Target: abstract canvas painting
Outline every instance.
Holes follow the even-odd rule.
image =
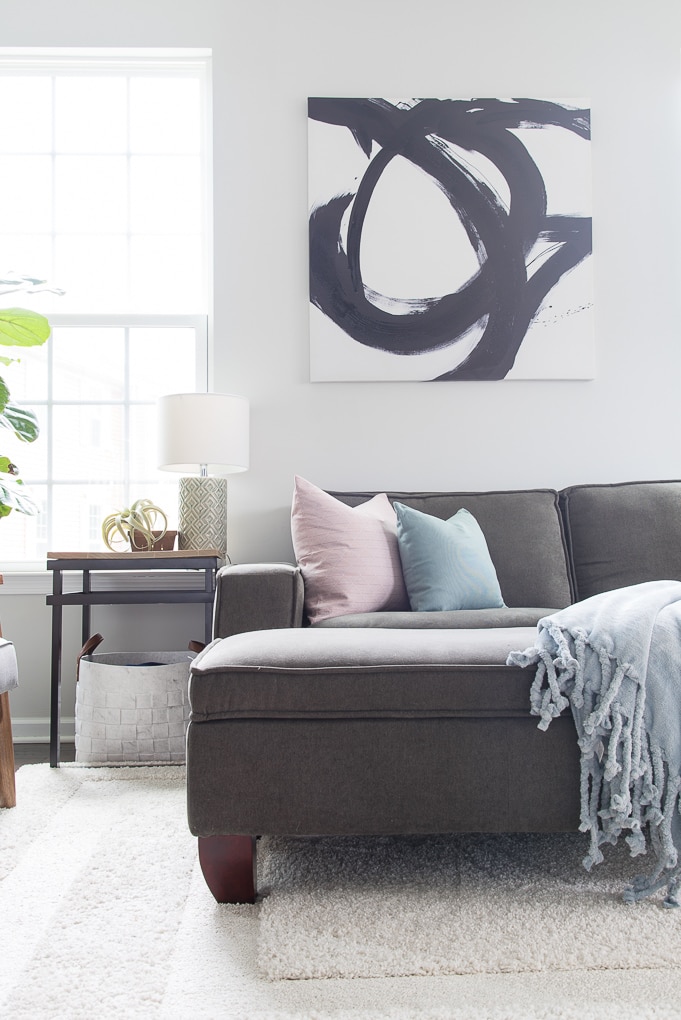
[[[312,381],[449,381],[535,379],[586,379],[594,376],[591,216],[590,109],[586,101],[534,99],[450,99],[312,98],[308,100],[309,170],[310,363]]]

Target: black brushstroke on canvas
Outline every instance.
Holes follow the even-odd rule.
[[[310,98],[307,105],[310,119],[348,128],[370,162],[354,193],[340,195],[310,212],[310,296],[313,303],[351,338],[366,346],[400,355],[414,355],[448,347],[461,338],[473,325],[487,317],[485,329],[471,354],[439,380],[495,380],[507,376],[530,324],[552,287],[591,252],[591,217],[581,216],[547,216],[547,196],[541,172],[512,128],[528,127],[540,129],[553,125],[590,139],[590,111],[534,99],[421,100],[412,105],[396,105],[384,99]],[[373,293],[364,285],[359,265],[362,230],[371,196],[386,166],[399,155],[427,173],[447,197],[465,230],[480,268],[461,290],[435,298],[393,301]],[[511,196],[508,210],[487,182],[468,163],[457,158],[442,140],[491,159],[506,180]],[[538,240],[554,247],[539,269],[528,278],[528,258]],[[345,251],[341,239],[341,219],[351,203]],[[374,141],[381,147],[371,158]],[[381,309],[372,299],[380,298]]]

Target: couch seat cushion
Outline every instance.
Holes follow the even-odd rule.
[[[392,612],[356,613],[329,618],[319,622],[315,627],[332,628],[389,628],[412,629],[475,629],[521,627],[535,627],[539,620],[556,612],[557,608],[528,607],[514,608],[505,607],[494,609],[418,612]]]
[[[529,716],[529,689],[533,678],[530,671],[505,665],[509,651],[528,648],[536,638],[535,626],[491,629],[434,630],[317,628],[263,631],[238,634],[211,643],[191,664],[190,699],[193,722],[245,718],[344,718]]]

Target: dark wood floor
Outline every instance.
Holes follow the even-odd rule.
[[[15,771],[23,765],[29,764],[48,763],[50,756],[50,749],[48,743],[14,743]],[[73,761],[75,757],[75,745],[72,743],[62,743],[60,748],[61,760],[66,761]]]

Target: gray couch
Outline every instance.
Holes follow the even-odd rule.
[[[463,506],[475,516],[485,535],[504,598],[505,608],[430,613],[380,612],[327,619],[314,627],[306,626],[302,571],[289,564],[254,564],[226,567],[219,573],[215,613],[215,639],[193,663],[190,685],[191,716],[187,741],[188,818],[191,831],[199,837],[199,856],[208,885],[220,902],[249,902],[255,898],[255,850],[257,835],[413,834],[476,831],[569,831],[579,827],[579,762],[574,725],[568,712],[542,733],[528,710],[532,672],[505,665],[508,652],[533,645],[539,618],[598,592],[658,578],[681,579],[681,481],[576,486],[557,492],[549,489],[467,493],[388,493],[390,498],[446,520]],[[331,493],[353,507],[374,493]]]

